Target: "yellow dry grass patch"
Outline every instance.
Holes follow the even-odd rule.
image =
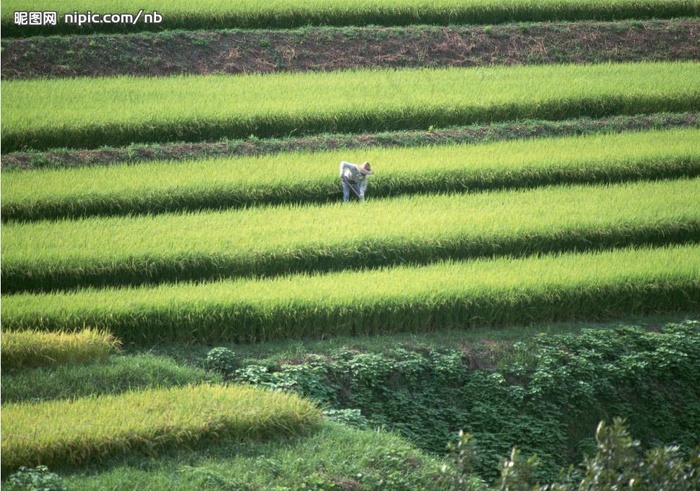
[[[101,330],[88,328],[77,332],[45,332],[33,330],[11,331],[3,331],[1,349],[3,369],[25,368],[96,361],[103,361],[112,353],[118,350],[120,343],[111,333]]]

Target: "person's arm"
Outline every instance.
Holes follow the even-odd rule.
[[[352,167],[354,167],[354,165],[348,162],[344,161],[343,160],[340,164],[340,176],[343,177],[345,173],[346,170],[352,170]]]

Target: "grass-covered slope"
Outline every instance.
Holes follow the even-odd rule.
[[[429,491],[445,489],[437,482],[444,460],[421,450],[400,436],[384,430],[367,429],[361,430],[335,423],[324,423],[318,431],[304,438],[289,439],[283,443],[250,441],[228,444],[212,441],[206,447],[173,452],[158,459],[149,460],[147,468],[141,459],[127,457],[98,472],[72,474],[63,480],[69,488],[87,491],[147,489],[151,491],[200,491],[204,489],[260,490],[327,489],[360,489],[370,491],[412,489]]]

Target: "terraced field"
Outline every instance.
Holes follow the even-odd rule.
[[[18,25],[14,12],[28,9],[20,1],[3,1],[2,168],[2,330],[71,333],[94,327],[141,351],[160,344],[244,343],[525,325],[533,322],[610,320],[628,315],[700,312],[700,2],[695,0],[521,0],[346,2],[221,2],[156,4],[115,0],[98,5],[103,12],[160,13],[163,22],[71,25],[64,15],[98,9],[94,2],[75,1],[57,14],[57,25]],[[3,404],[2,475],[25,465],[85,466],[123,453],[155,453],[221,437],[237,442],[283,439],[316,431],[321,414],[305,401],[245,387],[204,385],[153,389],[101,398]],[[541,58],[514,46],[509,62],[469,55],[498,31],[509,36],[593,39],[620,46],[615,58],[582,57],[574,47],[552,59],[543,43]],[[441,35],[449,53],[461,53],[472,65],[398,50],[393,56],[351,51],[357,39],[380,52],[417,35]],[[342,160],[373,163],[367,201],[342,204],[337,164]],[[326,37],[348,41],[343,65],[324,58],[309,64],[310,51],[289,53],[291,36],[308,48],[310,28],[321,46]],[[159,45],[173,50],[203,48],[202,56],[164,74],[161,65],[148,61]],[[116,71],[96,78],[92,55],[114,44],[133,56]],[[232,47],[224,70],[213,40],[230,37],[243,45],[253,37],[260,57],[238,57]],[[632,52],[624,31],[639,39],[664,39],[677,47],[662,58]],[[278,67],[259,70],[261,56],[278,56]],[[153,416],[149,420],[128,419],[135,405]],[[53,2],[33,2],[31,10],[53,11]],[[81,432],[59,431],[51,421],[60,416],[62,428],[81,427]],[[41,442],[31,434],[43,427]]]

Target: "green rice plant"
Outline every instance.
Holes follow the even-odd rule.
[[[696,242],[700,239],[700,208],[696,205],[700,187],[700,178],[685,180],[629,183],[606,186],[567,186],[461,195],[416,195],[359,203],[301,206],[260,207],[233,211],[130,217],[96,218],[51,222],[9,223],[2,226],[2,289],[4,293],[74,288],[84,286],[127,285],[259,275],[269,276],[304,271],[327,271],[408,263],[428,263],[447,258],[459,259],[499,255],[522,255],[571,250],[589,250],[630,245]]]
[[[115,353],[119,348],[120,342],[107,332],[89,328],[76,332],[42,332],[33,330],[21,331],[16,331],[4,329],[1,334],[1,344],[2,370],[17,369],[64,364],[104,361],[111,354]]]
[[[220,377],[189,365],[176,363],[169,357],[145,354],[112,356],[100,364],[67,364],[12,371],[4,371],[2,377],[2,402],[34,402],[57,399],[70,399],[95,395],[118,394],[132,390],[162,388],[221,381]]]
[[[404,266],[367,271],[349,271],[319,275],[293,275],[269,279],[241,279],[208,283],[167,285],[35,294],[23,293],[5,297],[2,303],[2,318],[6,328],[66,329],[76,325],[87,324],[110,330],[126,342],[151,343],[159,341],[246,342],[343,335],[366,335],[392,332],[525,324],[532,322],[607,318],[624,315],[697,310],[700,306],[700,245],[687,245],[652,249],[629,249],[592,253],[570,253],[537,257],[486,259],[464,262],[446,262],[420,267]]]
[[[499,0],[442,0],[430,2],[423,0],[393,0],[378,2],[366,0],[350,0],[340,3],[330,0],[322,0],[259,2],[255,0],[243,0],[233,3],[217,0],[209,0],[195,4],[180,0],[164,3],[151,0],[112,0],[100,2],[99,8],[89,0],[74,0],[57,4],[47,0],[28,2],[24,0],[6,0],[2,7],[2,28],[4,36],[18,36],[96,32],[130,32],[144,30],[177,29],[263,28],[286,28],[313,25],[355,25],[462,24],[566,20],[616,20],[624,18],[662,18],[700,15],[700,7],[696,0],[517,0],[506,2]],[[13,12],[26,10],[59,12],[56,25],[36,26],[15,24]],[[100,13],[126,13],[128,17],[104,21],[101,17],[90,23],[77,24],[77,14]],[[65,14],[74,15],[76,19],[66,19]],[[153,17],[154,10],[161,17]]]
[[[2,460],[2,474],[16,469],[21,465],[46,465],[52,468],[83,464],[123,453],[144,453],[153,455],[165,450],[186,447],[200,441],[245,441],[296,436],[316,429],[321,420],[321,411],[310,402],[292,394],[267,391],[247,386],[224,386],[198,385],[174,388],[135,391],[122,394],[35,403],[9,403],[3,405]]]
[[[353,134],[328,133],[301,137],[222,139],[216,142],[203,142],[184,145],[178,143],[160,144],[132,144],[125,147],[106,147],[90,150],[55,149],[48,152],[36,151],[14,152],[3,155],[1,172],[5,175],[17,171],[77,168],[81,167],[131,165],[149,162],[172,161],[199,161],[206,159],[275,155],[282,153],[320,152],[332,149],[338,150],[345,149],[343,158],[355,149],[458,145],[540,138],[557,138],[576,135],[580,136],[607,133],[614,133],[682,128],[700,128],[700,111],[689,111],[678,113],[658,113],[647,115],[615,116],[594,119],[585,117],[554,121],[532,119],[488,124],[476,124],[439,129],[408,130]]]
[[[26,148],[42,149],[56,147],[94,148],[104,145],[125,145],[137,142],[197,141],[227,138],[286,136],[333,132],[365,132],[436,127],[529,118],[558,120],[583,116],[595,117],[697,110],[700,106],[700,62],[674,62],[433,69],[365,70],[325,73],[281,73],[275,74],[184,76],[152,78],[116,77],[109,78],[9,81],[2,84],[3,109],[2,134],[3,152],[10,152]]]
[[[252,206],[264,204],[297,203],[319,203],[339,200],[338,163],[346,159],[358,162],[370,160],[377,171],[369,192],[372,197],[385,197],[428,192],[458,192],[505,188],[525,188],[551,184],[612,182],[700,175],[700,128],[567,137],[490,143],[400,148],[288,153],[271,156],[201,160],[184,162],[163,161],[130,165],[10,172],[3,174],[2,219],[22,221],[98,215],[102,216]]]

